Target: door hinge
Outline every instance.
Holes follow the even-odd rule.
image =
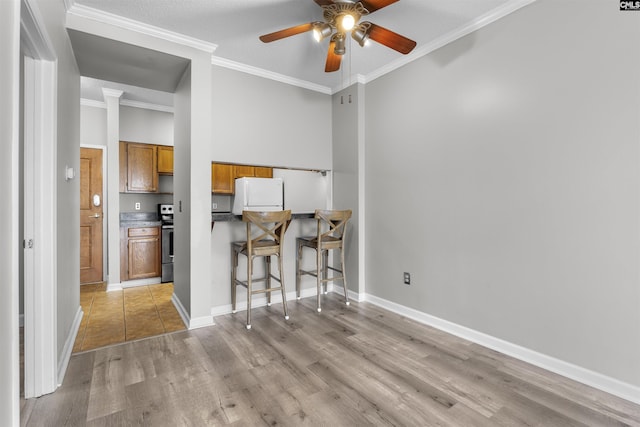
[[[23,248],[26,249],[32,249],[34,246],[34,241],[33,239],[29,239],[27,240],[23,240]]]

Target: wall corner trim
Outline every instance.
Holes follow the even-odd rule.
[[[384,299],[368,294],[365,301],[416,321],[475,343],[563,376],[640,405],[640,387],[636,386],[579,366],[526,348],[483,333],[428,314]]]

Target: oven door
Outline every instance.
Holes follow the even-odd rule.
[[[172,226],[162,225],[162,264],[173,263],[174,248],[173,239],[173,233],[174,231]]]

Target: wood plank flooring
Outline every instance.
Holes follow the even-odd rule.
[[[73,349],[74,353],[138,339],[187,329],[171,300],[173,293],[173,283],[167,283],[135,287],[117,291],[106,292],[106,283],[81,285],[80,301],[84,314]]]
[[[252,330],[245,330],[245,313],[215,317],[216,326],[164,335],[73,355],[63,385],[54,393],[28,402],[23,409],[22,426],[212,426],[216,425],[355,426],[640,426],[640,406],[631,403],[402,317],[367,303],[354,303],[346,308],[337,294],[331,294],[324,298],[323,313],[316,313],[314,297],[288,303],[291,319],[285,322],[280,304],[253,309]]]

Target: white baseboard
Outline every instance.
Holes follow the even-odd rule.
[[[177,296],[174,291],[172,295],[171,301],[181,317],[184,324],[188,326],[189,325],[190,317],[185,308]]]
[[[370,295],[366,294],[366,301],[406,317],[475,343],[489,348],[531,364],[587,385],[640,405],[640,387],[622,381],[555,358],[471,329],[399,304]]]
[[[58,387],[62,385],[63,380],[69,363],[73,348],[79,329],[83,315],[84,314],[81,307],[79,306],[70,331],[67,337],[61,354],[58,361],[57,376]]]
[[[122,285],[123,284],[119,282],[117,283],[108,283],[107,286],[106,292],[119,291],[123,289]]]
[[[191,330],[199,328],[211,326],[215,325],[213,318],[213,316],[200,316],[202,317],[192,318],[189,324],[188,329]]]
[[[195,318],[191,318],[187,311],[175,293],[173,293],[172,298],[172,302],[174,306],[178,312],[187,328],[190,330],[208,326],[214,325],[213,316],[204,316]]]
[[[163,283],[161,281],[161,277],[155,277],[153,278],[141,279],[131,280],[123,282],[121,282],[121,285],[123,289],[141,286],[151,285]]]
[[[155,277],[151,278],[131,280],[117,283],[109,283],[108,282],[106,292],[116,291],[123,290],[123,289],[136,287],[150,285],[158,284],[162,283],[161,277]]]

